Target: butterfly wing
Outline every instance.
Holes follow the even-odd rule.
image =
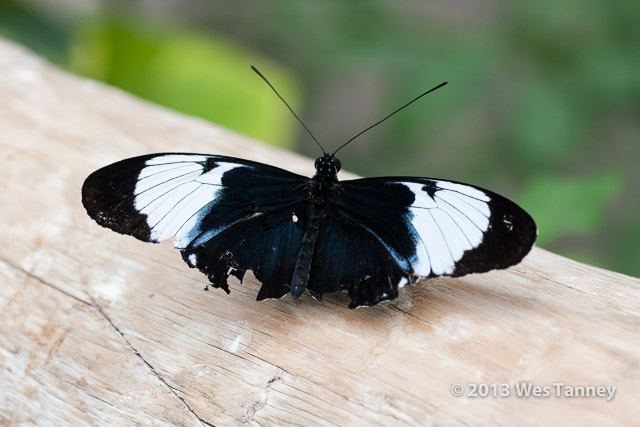
[[[289,263],[294,262],[301,242],[300,230],[305,224],[302,214],[309,178],[267,165],[229,157],[192,154],[164,153],[127,159],[105,167],[91,174],[82,186],[82,201],[88,213],[98,224],[120,233],[131,235],[143,241],[155,243],[175,237],[174,246],[181,250],[185,262],[206,274],[215,286],[228,290],[226,279],[231,272],[241,279],[245,271],[250,269],[263,284],[262,297],[279,297],[287,293],[291,276]]]
[[[207,276],[214,287],[224,289],[228,294],[229,290],[227,280],[231,274],[242,280],[247,270],[251,270],[262,285],[256,300],[263,300],[269,298],[280,298],[289,292],[295,262],[300,250],[304,231],[304,220],[301,218],[296,221],[292,215],[299,215],[304,203],[289,205],[287,208],[253,216],[223,231],[200,245],[186,248],[181,251],[184,260],[192,267],[196,267]]]
[[[315,252],[309,288],[316,295],[341,289],[347,289],[352,300],[351,306],[373,305],[382,300],[395,298],[398,288],[422,278],[440,276],[457,276],[506,268],[520,262],[533,246],[537,235],[536,223],[523,209],[507,199],[490,191],[460,183],[433,179],[400,177],[396,178],[371,178],[339,182],[335,192],[333,211],[320,234]]]
[[[257,299],[278,298],[288,293],[296,261],[300,255],[305,232],[310,226],[314,201],[309,192],[311,180],[275,167],[230,157],[191,154],[165,153],[127,159],[96,171],[87,178],[82,189],[83,203],[89,215],[101,225],[148,242],[156,243],[173,237],[186,263],[207,275],[214,286],[228,291],[227,279],[231,273],[241,280],[248,269],[263,283]],[[454,182],[422,178],[369,178],[338,183],[322,217],[311,264],[307,288],[317,299],[327,292],[348,290],[352,307],[372,305],[397,296],[398,289],[423,277],[455,276],[509,267],[519,262],[531,249],[537,233],[535,224],[529,215],[514,203],[490,191]]]
[[[396,260],[389,248],[381,239],[370,232],[371,219],[364,216],[357,218],[352,215],[347,215],[338,205],[334,204],[322,225],[316,244],[307,287],[312,296],[320,300],[324,294],[346,290],[351,301],[349,307],[372,306],[383,300],[393,299],[398,296],[398,289],[407,273]]]

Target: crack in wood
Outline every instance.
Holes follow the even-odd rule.
[[[86,301],[50,283],[27,270],[15,264],[4,258],[0,257],[0,261],[12,268],[21,272],[39,283],[52,289],[64,295],[84,304],[91,307],[99,313],[120,336],[128,348],[146,365],[156,378],[162,382],[171,392],[202,425],[214,427],[213,425],[200,417],[190,406],[183,397],[178,394],[179,390],[171,386],[141,354],[126,338],[123,333],[113,322],[96,302],[90,297],[92,301]],[[92,397],[102,401],[108,405],[113,406],[111,403],[92,395]]]
[[[29,277],[50,288],[79,302],[87,305],[92,307],[92,303],[84,300],[44,280],[38,276],[27,270],[19,266],[4,258],[0,257],[0,262],[2,262],[9,266],[9,267],[19,271],[25,274]]]
[[[156,378],[164,384],[171,392],[186,408],[201,424],[213,427],[213,425],[200,417],[191,407],[182,396],[178,394],[179,389],[177,389],[170,385],[156,370],[142,355],[126,338],[123,333],[106,314],[99,305],[92,301],[92,305],[99,313],[120,336],[130,350],[146,365]]]
[[[396,305],[390,303],[389,307],[398,311],[409,317],[410,317],[419,322],[427,325],[433,328],[434,325],[430,322],[426,320],[400,308]]]

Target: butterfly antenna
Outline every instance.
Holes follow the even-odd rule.
[[[443,82],[435,87],[423,93],[416,97],[412,100],[404,105],[398,108],[394,111],[382,119],[363,130],[351,138],[339,147],[332,155],[333,156],[340,150],[358,137],[366,132],[371,129],[380,124],[392,116],[410,105],[421,98],[429,93],[434,91],[448,84],[448,82]]]
[[[269,86],[279,98],[286,106],[293,115],[322,150],[323,154],[327,154],[323,147],[316,138],[310,130],[294,111],[274,87],[267,79],[255,66],[251,65],[252,70],[262,78]]]

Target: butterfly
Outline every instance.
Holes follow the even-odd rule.
[[[261,284],[256,300],[280,298],[289,293],[296,299],[306,290],[319,301],[324,294],[347,290],[351,308],[374,305],[397,297],[399,289],[425,278],[445,276],[455,277],[510,267],[520,262],[531,249],[537,236],[536,224],[529,214],[513,202],[491,191],[458,182],[430,178],[408,177],[381,177],[339,181],[336,177],[342,166],[335,153],[357,137],[428,93],[443,86],[446,82],[422,94],[349,140],[332,154],[325,152],[315,160],[315,175],[311,178],[269,165],[227,156],[181,153],[151,154],[122,160],[93,172],[82,186],[82,202],[89,216],[102,226],[147,242],[157,243],[172,238],[184,261],[207,276],[211,286],[230,292],[228,281],[231,275],[241,280],[249,269]],[[252,67],[268,84],[318,144],[322,146],[270,83],[258,70]]]

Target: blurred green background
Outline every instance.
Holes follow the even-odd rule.
[[[99,80],[165,106],[212,121],[247,135],[315,157],[320,151],[268,89],[248,68],[251,63],[261,68],[329,150],[425,90],[445,80],[451,83],[377,128],[339,154],[345,169],[364,175],[415,175],[452,179],[484,186],[514,199],[533,215],[540,229],[538,245],[574,259],[640,277],[640,45],[640,1],[571,0],[530,2],[522,0],[350,1],[242,0],[231,2],[204,0],[117,1],[113,0],[0,1],[0,36],[15,40],[71,72]]]

